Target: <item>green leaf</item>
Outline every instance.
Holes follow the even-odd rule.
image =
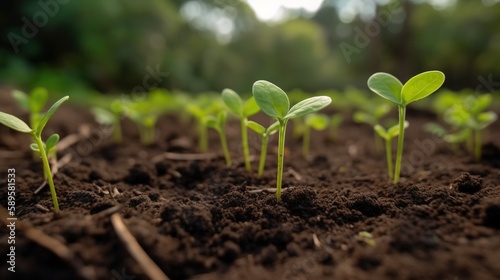
[[[278,121],[272,124],[266,129],[266,133],[269,135],[273,134],[279,130],[280,124]]]
[[[458,132],[453,134],[449,134],[445,135],[443,139],[447,142],[450,143],[460,143],[464,142],[470,137],[471,131],[470,129],[462,129],[462,130]]]
[[[477,96],[471,96],[467,97],[464,101],[464,109],[469,112],[473,115],[476,115],[487,109],[487,107],[491,104],[492,100],[492,99],[491,95],[487,94],[476,97]]]
[[[197,119],[199,120],[203,119],[203,118],[205,115],[201,108],[193,104],[188,104],[186,108],[187,111]]]
[[[219,123],[217,122],[217,118],[213,116],[207,116],[204,118],[204,122],[206,126],[213,128],[217,130],[219,129]]]
[[[263,135],[266,131],[266,129],[261,125],[253,121],[247,121],[246,124],[246,126],[254,131],[258,134]]]
[[[477,116],[477,120],[479,128],[482,129],[483,129],[488,126],[492,123],[497,120],[497,114],[494,112],[490,112],[492,111],[488,112],[481,113]]]
[[[58,134],[52,134],[45,142],[46,149],[47,153],[52,149],[56,147],[57,143],[58,143],[60,138]]]
[[[332,101],[330,97],[324,96],[315,96],[317,97],[312,97],[304,100],[296,104],[290,109],[288,113],[285,117],[285,119],[289,119],[304,116],[311,113],[318,111],[324,108],[329,105]]]
[[[37,144],[35,143],[31,143],[30,145],[30,149],[36,152],[40,152],[40,150]]]
[[[48,93],[46,89],[41,87],[37,87],[31,91],[29,101],[30,112],[33,113],[40,113],[43,109],[47,101],[48,97]]]
[[[353,116],[353,120],[358,123],[364,123],[372,125],[372,126],[376,124],[376,121],[374,117],[364,112],[358,111],[359,112],[355,112]]]
[[[390,138],[389,137],[386,130],[380,125],[378,124],[374,126],[374,130],[376,131],[379,136],[386,140]]]
[[[399,128],[399,124],[398,124],[391,127],[387,130],[387,134],[389,138],[390,139],[395,137],[399,135],[400,131]],[[407,129],[409,127],[409,123],[410,122],[406,121],[404,123],[404,129]]]
[[[65,96],[57,101],[57,102],[53,104],[45,114],[39,124],[35,131],[37,136],[40,137],[43,130],[45,126],[49,120],[53,115],[55,112],[62,104],[63,103],[69,99],[69,96]]]
[[[445,76],[442,72],[438,71],[428,71],[417,75],[408,80],[402,88],[402,92],[403,104],[407,105],[412,102],[422,99],[428,96],[434,92],[441,87],[445,80]]]
[[[243,110],[243,113],[245,117],[249,117],[253,115],[254,115],[260,111],[260,108],[256,102],[254,97],[252,96],[245,102]]]
[[[0,123],[8,127],[17,131],[25,133],[29,133],[33,131],[32,130],[25,122],[18,118],[12,115],[6,113],[0,112]]]
[[[305,122],[307,126],[311,127],[316,130],[320,131],[326,129],[328,126],[329,120],[327,116],[320,114],[311,114],[307,116],[306,115],[306,120]]]
[[[12,96],[18,105],[26,111],[29,112],[30,110],[29,100],[29,96],[25,93],[21,91],[17,90],[13,90],[12,92]]]
[[[95,107],[91,108],[91,110],[92,114],[93,113],[96,120],[99,124],[107,125],[111,125],[114,123],[115,119],[115,115],[111,112],[105,109],[98,107]]]
[[[225,124],[227,117],[227,115],[225,111],[220,111],[217,116],[217,121],[220,127],[221,127]]]
[[[282,89],[275,85],[267,81],[259,80],[253,84],[252,92],[256,102],[265,114],[278,119],[284,119],[288,112],[290,107],[288,96],[286,94]]]
[[[239,95],[234,91],[226,88],[222,92],[222,98],[224,103],[230,111],[240,117],[240,118],[244,117],[243,106],[243,102]]]
[[[403,86],[401,82],[397,78],[390,74],[382,72],[378,72],[369,77],[367,84],[370,89],[374,92],[380,96],[393,102],[399,105],[403,105],[403,101],[402,98],[401,93]]]
[[[424,130],[425,130],[430,133],[439,137],[443,137],[447,132],[445,128],[439,124],[437,123],[431,122],[424,124]]]

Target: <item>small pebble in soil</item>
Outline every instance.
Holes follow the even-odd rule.
[[[480,176],[478,176],[472,175],[467,172],[464,172],[457,178],[453,181],[452,185],[453,189],[463,193],[473,194],[481,190],[482,186],[482,180]]]

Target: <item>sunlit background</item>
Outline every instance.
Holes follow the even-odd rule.
[[[298,88],[311,92],[331,88],[340,90],[350,87],[366,88],[366,80],[373,72],[382,71],[393,73],[402,80],[422,71],[434,69],[443,71],[447,77],[445,86],[454,89],[481,87],[486,92],[500,87],[500,0],[425,0],[403,1],[377,0],[203,0],[153,0],[145,1],[123,0],[94,0],[82,1],[60,0],[39,1],[2,1],[0,8],[0,85],[28,90],[36,86],[45,86],[52,92],[118,92],[129,93],[139,86],[145,88],[162,87],[190,92],[219,91],[226,87],[248,93],[254,80],[267,79],[287,90]]]

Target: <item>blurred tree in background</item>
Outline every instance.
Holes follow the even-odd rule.
[[[309,91],[332,88],[341,89],[351,85],[364,88],[368,76],[375,71],[386,71],[394,73],[404,80],[416,73],[431,69],[439,69],[447,74],[446,86],[453,89],[478,86],[478,77],[491,75],[500,81],[500,0],[469,1],[461,0],[437,1],[325,0],[319,10],[311,15],[302,10],[289,10],[287,19],[274,22],[261,22],[246,2],[237,0],[160,0],[138,1],[130,0],[82,1],[60,0],[34,0],[30,1],[3,1],[0,6],[0,84],[25,89],[40,85],[55,91],[84,92],[94,90],[104,92],[123,92],[160,87],[196,92],[212,90],[217,91],[229,87],[241,92],[248,92],[256,79],[269,79],[286,89],[300,88]]]

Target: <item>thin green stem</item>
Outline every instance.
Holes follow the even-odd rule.
[[[278,157],[277,177],[277,181],[276,196],[278,203],[281,199],[282,176],[283,174],[284,157],[285,137],[287,121],[288,120],[279,120],[280,123],[279,132]]]
[[[382,144],[381,139],[378,135],[376,131],[374,131],[374,139],[375,147],[375,151],[378,155],[382,150]]]
[[[482,152],[481,153],[482,145],[482,137],[481,133],[482,133],[480,129],[475,129],[474,134],[475,132],[475,138],[474,142],[475,146],[474,152],[476,161],[480,161],[481,160]]]
[[[198,125],[199,133],[199,141],[198,143],[200,152],[206,152],[208,149],[208,136],[207,127],[203,125],[201,121],[200,122]]]
[[[259,178],[262,177],[263,172],[265,165],[266,157],[267,153],[268,139],[269,135],[266,133],[265,132],[262,138],[262,143],[260,156],[258,172],[258,176]]]
[[[304,126],[303,137],[302,153],[304,157],[307,157],[309,155],[310,139],[310,129],[308,125]]]
[[[38,137],[35,132],[34,133],[33,131],[32,136],[38,145],[40,154],[41,154],[44,173],[49,185],[50,190],[52,197],[54,208],[57,211],[59,211],[59,206],[56,191],[54,184],[50,165],[48,159],[41,137]]]
[[[406,107],[401,105],[398,107],[399,111],[399,130],[398,143],[396,160],[394,178],[394,184],[396,184],[399,182],[401,166],[403,149],[404,135],[405,130],[404,125],[405,119]]]
[[[230,167],[232,164],[229,151],[226,137],[224,128],[221,128],[216,131],[218,131],[221,142],[221,144],[223,151],[227,167]]]
[[[469,128],[467,128],[468,132],[468,135],[466,139],[466,147],[469,152],[472,153],[474,152],[474,144],[473,137],[474,139],[473,131]]]
[[[385,139],[386,145],[387,166],[388,168],[389,180],[392,180],[393,178],[393,174],[392,155],[392,148],[391,141],[393,139],[387,138],[389,139]]]
[[[247,132],[247,128],[246,124],[247,120],[246,118],[242,118],[241,121],[241,129],[242,141],[244,157],[245,165],[246,170],[249,172],[251,171],[250,159],[249,152],[248,139]]]

